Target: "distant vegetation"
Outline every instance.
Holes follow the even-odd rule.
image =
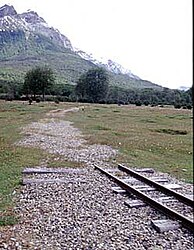
[[[17,79],[5,80],[0,79],[0,99],[13,100],[28,100],[30,93],[30,96],[34,101],[38,99],[39,101],[43,98],[38,95],[43,95],[45,100],[50,101],[56,101],[60,102],[67,101],[73,102],[78,101],[91,103],[92,102],[98,103],[117,104],[121,105],[132,104],[139,106],[143,105],[147,106],[149,105],[153,106],[160,105],[174,105],[175,108],[191,109],[193,105],[192,88],[187,91],[175,90],[164,88],[159,89],[151,88],[129,88],[108,84],[110,81],[110,76],[106,73],[104,69],[96,68],[90,69],[86,72],[81,74],[81,76],[77,78],[77,85],[57,83],[54,84],[54,71],[47,67],[47,71],[52,79],[49,80],[52,84],[43,83],[41,79],[32,80],[30,92],[26,85],[28,77],[30,75],[38,69],[35,69],[30,69],[23,78],[18,81]],[[101,87],[97,86],[103,81],[107,84],[103,83]],[[42,74],[47,78],[48,74]],[[37,68],[44,69],[46,67],[39,67]],[[42,84],[46,86],[42,89]],[[98,81],[95,80],[98,75]],[[84,84],[84,90],[82,89]]]

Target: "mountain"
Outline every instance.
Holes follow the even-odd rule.
[[[33,67],[39,65],[47,65],[51,67],[56,74],[57,82],[65,84],[75,84],[80,75],[89,69],[100,66],[105,68],[109,72],[110,84],[128,88],[148,88],[163,89],[162,87],[149,81],[143,80],[139,77],[135,75],[129,70],[126,69],[119,64],[110,60],[97,60],[92,55],[82,51],[79,49],[75,49],[68,38],[59,32],[59,30],[49,26],[43,18],[33,11],[29,11],[19,14],[16,11],[13,6],[5,5],[0,8],[0,81],[8,81],[13,80],[22,81],[26,72]]]

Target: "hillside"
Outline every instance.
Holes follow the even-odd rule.
[[[75,84],[80,75],[91,68],[100,66],[105,68],[109,72],[110,80],[110,84],[126,88],[152,88],[162,90],[162,87],[153,83],[143,80],[129,71],[131,70],[124,70],[122,66],[110,60],[106,63],[102,63],[92,58],[82,51],[74,49],[70,40],[56,29],[49,27],[45,20],[34,11],[30,11],[20,14],[17,13],[13,6],[5,5],[0,8],[0,82],[13,80],[22,81],[25,74],[28,70],[36,65],[48,65],[54,70],[56,77],[58,83],[67,84],[65,83]]]

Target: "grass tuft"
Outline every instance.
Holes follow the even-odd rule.
[[[17,222],[17,220],[15,216],[1,216],[0,219],[0,226],[15,225]]]

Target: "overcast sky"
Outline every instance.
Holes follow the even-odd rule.
[[[77,47],[86,52],[91,53],[97,58],[102,57],[114,60],[130,70],[141,78],[171,88],[177,88],[181,86],[192,87],[193,73],[192,69],[193,65],[193,52],[192,13],[192,0],[53,0],[0,0],[0,6],[7,4],[13,5],[18,13],[26,11],[29,9],[35,11],[44,18],[47,23],[57,29],[71,40],[73,46]]]

